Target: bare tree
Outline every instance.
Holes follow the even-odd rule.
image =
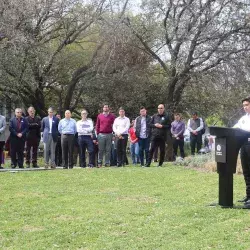
[[[144,0],[142,7],[142,13],[135,18],[127,18],[124,22],[141,43],[141,48],[154,58],[164,71],[167,85],[165,102],[170,110],[175,110],[180,102],[184,90],[193,75],[200,73],[207,72],[215,68],[222,63],[239,58],[250,49],[249,36],[250,27],[249,18],[249,4],[238,1],[230,0],[218,0],[220,1],[208,0],[199,1],[193,0],[168,0],[170,1],[158,0],[154,1]]]

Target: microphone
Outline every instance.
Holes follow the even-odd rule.
[[[243,107],[240,107],[242,108],[237,111],[235,111],[237,112],[233,114],[228,120],[227,127],[229,127],[229,125],[232,119],[233,118],[243,110]]]
[[[227,126],[228,128],[230,121],[231,123],[231,119],[235,117],[243,108],[242,106],[240,109],[236,111],[237,112],[233,114],[228,120]],[[219,118],[214,124],[211,125],[214,126],[219,122]]]

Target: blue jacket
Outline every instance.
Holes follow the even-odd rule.
[[[27,120],[23,117],[21,117],[21,130],[19,133],[18,130],[17,118],[15,117],[11,119],[9,124],[10,138],[14,138],[16,137],[17,139],[17,134],[20,133],[22,133],[22,137],[20,139],[26,140],[24,139],[26,139],[26,135],[28,131],[28,124]]]
[[[42,119],[41,130],[43,133],[43,142],[46,143],[48,142],[50,128],[49,121],[49,117],[47,116]],[[55,116],[53,116],[52,125],[52,137],[54,142],[58,142],[57,141],[59,134],[58,129],[59,119]]]

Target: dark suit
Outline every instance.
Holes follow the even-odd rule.
[[[42,119],[41,129],[43,133],[44,151],[45,165],[46,163],[45,167],[48,167],[49,161],[49,157],[50,155],[51,163],[51,167],[55,168],[56,164],[55,163],[55,150],[58,138],[59,133],[58,130],[59,119],[55,116],[52,117],[52,125],[51,130],[50,132],[50,127],[49,116],[46,117]]]
[[[11,155],[11,159],[13,167],[16,167],[18,163],[19,168],[23,168],[24,154],[24,149],[26,137],[26,135],[28,131],[28,124],[27,120],[22,117],[19,120],[15,117],[10,120],[9,128],[10,134]],[[22,137],[20,138],[16,135],[19,133],[23,134],[22,135]],[[16,155],[17,157],[19,159],[16,159]]]

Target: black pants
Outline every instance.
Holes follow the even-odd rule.
[[[164,161],[165,155],[165,138],[153,138],[152,137],[151,142],[149,153],[149,164],[151,163],[154,153],[157,147],[159,147],[160,151],[160,154],[159,165],[162,165]]]
[[[116,138],[116,142],[117,156],[117,164],[118,166],[122,166],[126,164],[126,150],[128,138],[128,136],[129,135],[126,134],[122,135],[123,139]]]
[[[5,143],[5,141],[0,141],[0,167],[2,163],[3,164],[4,163],[3,160],[3,150]]]
[[[65,135],[61,135],[61,139],[62,153],[62,167],[67,168],[73,168],[73,153],[75,142],[75,136],[72,134],[67,134]]]
[[[12,137],[10,138],[11,152],[11,161],[14,167],[18,166],[17,165],[22,168],[23,166],[24,158],[24,154],[25,140],[21,138],[16,137]]]
[[[26,164],[30,164],[31,160],[32,157],[32,160],[33,165],[36,165],[37,163],[37,156],[38,148],[40,140],[40,138],[31,138],[26,141]],[[32,156],[31,155],[31,147],[32,149]]]
[[[61,140],[61,136],[59,136],[57,142],[55,152],[55,163],[57,166],[61,166],[62,164],[62,153]]]
[[[201,148],[202,144],[202,134],[194,135],[191,133],[190,138],[191,154],[194,155],[195,153],[195,148],[197,148],[197,152],[196,150],[197,154]]]
[[[246,144],[241,147],[241,151],[240,154],[242,167],[244,178],[246,186],[246,195],[250,200],[250,144]]]
[[[184,139],[179,139],[173,138],[173,145],[174,155],[174,159],[175,159],[177,155],[178,147],[180,150],[180,155],[183,159],[185,157],[184,152]]]

